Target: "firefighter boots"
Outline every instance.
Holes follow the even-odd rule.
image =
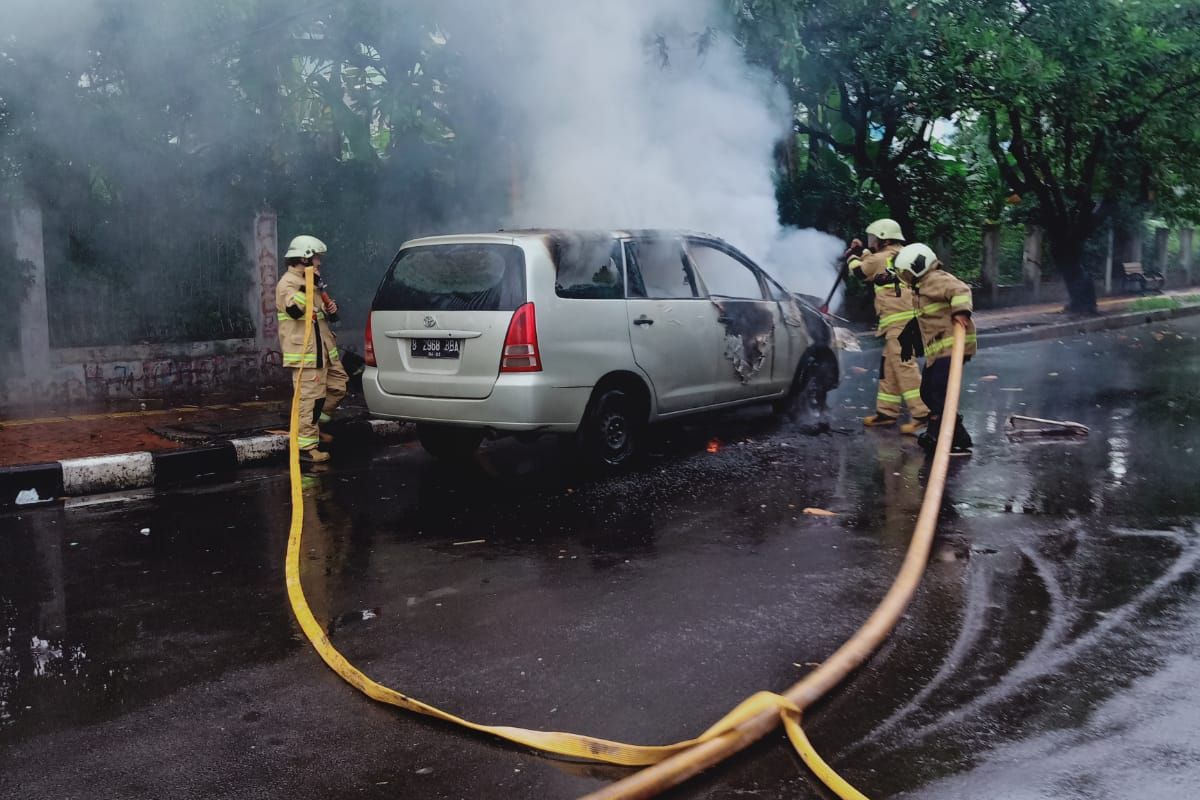
[[[299,455],[301,463],[314,464],[320,464],[328,462],[331,458],[328,453],[312,448],[314,449],[301,450]]]

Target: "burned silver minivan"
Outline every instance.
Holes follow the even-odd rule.
[[[716,236],[672,231],[610,231],[524,230],[422,238],[405,243],[389,266],[375,296],[365,333],[367,367],[362,384],[372,416],[414,422],[423,447],[436,457],[456,458],[471,454],[485,436],[559,434],[575,435],[587,459],[608,466],[623,465],[637,454],[646,424],[684,415],[760,402],[772,402],[780,413],[821,404],[840,377],[830,322],[802,298],[786,290],[742,253]]]

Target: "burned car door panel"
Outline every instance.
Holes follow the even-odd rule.
[[[719,314],[718,319],[722,341],[720,352],[721,362],[717,384],[717,402],[731,402],[778,393],[781,389],[776,374],[775,362],[779,339],[784,338],[785,355],[789,350],[786,341],[788,334],[781,322],[776,302],[767,300],[758,270],[748,262],[706,242],[691,240],[686,247]]]
[[[775,319],[768,304],[760,302],[718,297],[713,297],[712,301],[719,311],[718,321],[724,326],[724,341],[723,356],[732,365],[734,374],[742,386],[761,386],[764,379],[769,379],[771,375],[770,365],[774,351],[775,335]]]

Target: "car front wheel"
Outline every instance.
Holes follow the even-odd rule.
[[[644,423],[638,412],[638,405],[624,389],[612,388],[603,391],[595,397],[580,427],[579,438],[584,453],[590,462],[601,467],[612,468],[624,466],[631,462],[637,453]]]
[[[775,413],[794,419],[807,414],[815,414],[825,409],[828,389],[825,377],[818,368],[805,370],[802,363],[787,394],[773,403]]]

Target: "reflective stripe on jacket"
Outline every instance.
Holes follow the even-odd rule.
[[[968,285],[951,274],[940,269],[936,269],[920,279],[914,286],[914,305],[922,332],[926,361],[928,363],[950,355],[953,344],[953,315],[960,312],[973,313],[972,293]],[[965,355],[970,356],[977,352],[977,337],[974,321],[969,319],[967,333]]]
[[[280,345],[283,366],[292,368],[305,367],[315,367],[325,359],[318,359],[317,336],[310,337],[308,350],[304,349],[305,324],[317,324],[322,353],[333,359],[338,358],[336,338],[329,326],[321,294],[317,292],[311,307],[305,292],[304,272],[302,267],[289,267],[278,282],[275,295]],[[286,310],[290,306],[303,312],[299,319],[293,318]]]
[[[859,272],[861,277],[871,285],[874,291],[875,309],[879,319],[877,334],[898,336],[906,324],[916,316],[910,287],[895,278],[891,265],[903,246],[896,244],[884,245],[880,251],[851,261],[851,269]],[[877,282],[889,278],[893,279],[885,283]]]

